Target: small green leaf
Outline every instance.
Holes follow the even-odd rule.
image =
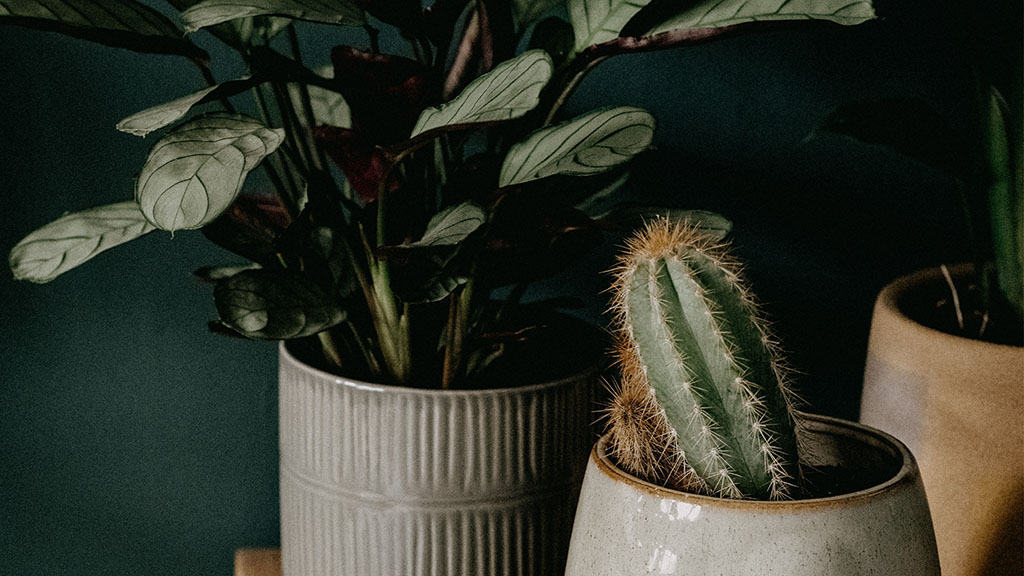
[[[467,237],[481,225],[483,224],[486,218],[484,211],[479,207],[471,203],[467,202],[445,209],[432,217],[422,238],[408,246],[435,246],[456,245]]]
[[[412,132],[410,138],[434,129],[455,125],[504,121],[520,117],[537,106],[541,90],[550,79],[553,69],[551,58],[542,50],[530,50],[514,58],[501,63],[492,70],[473,81],[455,98],[441,106],[428,108],[422,112]]]
[[[247,173],[257,166],[263,158],[274,151],[284,138],[284,130],[271,129],[248,117],[235,114],[218,113],[201,117],[179,126],[162,138],[152,149],[141,171],[136,188],[136,200],[147,220],[159,228],[170,231],[199,228],[217,218],[235,200]]]
[[[251,263],[246,265],[222,266],[204,266],[197,269],[192,274],[200,280],[211,283],[215,283],[238,274],[243,271],[257,269],[261,267],[257,264]]]
[[[844,25],[856,25],[875,18],[875,13],[870,0],[706,0],[686,9],[652,29],[646,35],[651,35],[678,30],[706,28],[717,28],[758,21],[824,20]]]
[[[225,82],[182,97],[172,101],[139,112],[120,121],[116,126],[118,130],[138,136],[145,136],[151,132],[169,125],[185,116],[191,108],[199,104],[232,96],[250,88],[257,83],[250,77],[245,77],[240,79]]]
[[[643,8],[648,4],[651,0],[567,0],[567,7],[570,19],[575,35],[575,48],[578,53],[589,46],[618,38],[623,27]]]
[[[190,33],[200,29],[240,18],[267,15],[279,16],[321,23],[353,25],[362,25],[364,21],[363,11],[353,3],[347,0],[205,0],[182,12],[186,32]]]
[[[178,54],[200,59],[207,59],[209,55],[181,36],[181,31],[168,19],[156,10],[133,0],[3,0],[0,4],[0,22],[56,32],[106,45],[147,53]]]
[[[274,340],[298,338],[318,333],[343,321],[346,316],[345,312],[316,285],[301,277],[284,270],[254,269],[244,271],[219,282],[214,291],[215,304],[223,323],[249,338]]]
[[[504,160],[499,178],[499,186],[505,187],[559,174],[584,175],[600,173],[622,164],[649,147],[653,138],[654,121],[650,114],[639,108],[617,107],[596,110],[563,123],[536,131],[525,140],[512,146]]]
[[[10,251],[9,264],[15,279],[44,283],[92,258],[102,252],[143,235],[155,229],[143,216],[135,202],[129,201],[98,207],[76,213],[66,215],[26,236]]]

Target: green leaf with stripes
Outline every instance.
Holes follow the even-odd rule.
[[[255,120],[239,114],[217,113],[200,117],[177,127],[156,143],[143,166],[136,187],[136,200],[147,220],[160,229],[171,231],[199,228],[214,220],[234,201],[248,172],[255,168],[263,158],[273,152],[284,139],[284,130],[268,128]]]
[[[0,24],[12,24],[37,29],[52,31],[106,45],[148,53],[176,54],[202,59],[208,58],[206,53],[184,38],[177,26],[156,10],[133,0],[0,0]]]
[[[15,279],[44,283],[109,249],[139,237],[155,229],[144,217],[134,201],[126,201],[66,215],[29,234],[12,249],[9,256],[9,264]]]
[[[214,290],[215,305],[223,323],[248,338],[278,340],[298,338],[316,334],[345,320],[347,314],[320,287],[303,277],[285,270],[273,269],[252,269],[243,271],[219,282]]]
[[[456,125],[505,121],[522,116],[538,105],[540,92],[550,79],[553,68],[551,58],[542,49],[528,51],[497,66],[468,85],[458,96],[441,106],[428,108],[422,112],[411,134],[411,138],[431,130]]]
[[[575,35],[575,50],[579,52],[591,45],[598,44],[617,38],[628,21],[650,2],[650,0],[567,0],[567,7],[570,19]]]
[[[172,101],[144,110],[124,119],[117,124],[117,130],[139,136],[145,136],[151,132],[167,126],[180,119],[186,115],[193,106],[232,96],[255,86],[257,82],[249,76],[240,79],[225,82],[182,97]]]
[[[686,9],[652,29],[647,35],[680,30],[707,28],[717,28],[752,22],[769,21],[823,20],[845,25],[856,25],[875,18],[875,13],[870,0],[718,0],[705,1]]]
[[[241,18],[259,16],[279,16],[321,23],[359,26],[365,22],[363,11],[355,4],[347,0],[204,0],[182,12],[186,32],[190,33],[203,28]]]
[[[435,215],[429,222],[421,239],[408,246],[436,246],[455,245],[463,240],[484,223],[486,216],[481,208],[468,202],[447,208]]]
[[[589,175],[604,172],[629,160],[650,146],[654,131],[654,118],[644,110],[632,107],[617,107],[596,110],[563,123],[536,131],[525,140],[512,146],[504,160],[499,178],[499,186],[505,187],[560,174],[575,175]]]

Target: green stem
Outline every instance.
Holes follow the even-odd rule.
[[[338,351],[337,344],[328,330],[324,330],[317,334],[318,338],[320,341],[324,356],[336,369],[341,370],[342,368],[342,361]]]

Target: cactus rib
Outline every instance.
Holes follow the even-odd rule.
[[[665,458],[660,476],[672,476],[672,469],[683,467],[700,478],[710,494],[726,497],[785,498],[796,475],[796,443],[791,409],[774,346],[752,300],[723,248],[694,228],[661,220],[652,223],[628,243],[626,253],[621,259],[613,289],[619,347],[617,354],[623,373],[623,391],[657,402],[658,408],[647,407],[665,421],[651,427],[670,437],[668,445],[674,453]],[[616,443],[656,443],[665,441],[628,439],[622,434],[612,434]],[[651,472],[649,464],[636,467],[639,472]]]

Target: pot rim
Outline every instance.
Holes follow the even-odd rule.
[[[944,281],[941,268],[937,266],[916,271],[899,277],[882,288],[875,302],[876,314],[883,310],[895,320],[902,328],[920,336],[963,347],[989,348],[993,347],[1009,350],[1019,350],[1023,347],[975,339],[953,334],[924,325],[906,315],[900,305],[901,301],[911,297],[917,291],[930,284]],[[951,275],[957,279],[974,273],[974,266],[968,262],[948,266]]]
[[[602,361],[597,361],[583,369],[559,378],[538,383],[520,386],[479,389],[456,389],[422,388],[407,386],[367,382],[334,374],[315,367],[295,357],[288,348],[288,341],[284,340],[278,344],[280,362],[286,361],[291,365],[319,379],[331,381],[336,384],[359,389],[366,392],[400,394],[415,396],[448,397],[496,396],[529,394],[549,389],[557,388],[576,382],[590,380],[602,371]]]
[[[608,445],[610,433],[603,435],[592,448],[591,459],[601,471],[613,480],[662,498],[668,497],[696,504],[718,508],[739,508],[753,511],[783,513],[833,506],[840,502],[870,498],[919,482],[919,470],[913,455],[905,445],[893,436],[877,429],[857,423],[828,416],[805,413],[801,415],[802,425],[807,429],[855,439],[876,449],[885,451],[900,461],[900,469],[887,480],[864,489],[834,496],[776,501],[732,499],[696,494],[664,487],[641,479],[619,468],[608,455]]]

